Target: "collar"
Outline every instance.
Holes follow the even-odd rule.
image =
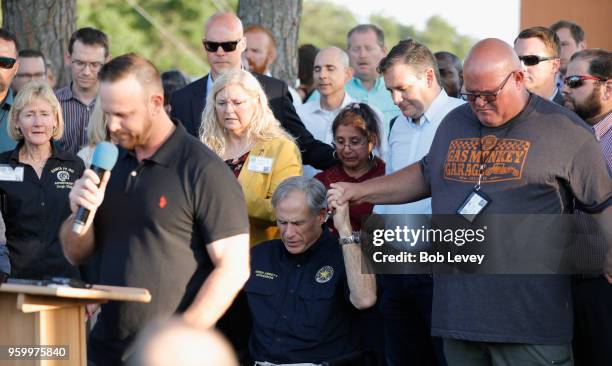
[[[341,104],[336,110],[331,111],[325,110],[321,107],[321,103],[320,99],[317,101],[313,101],[313,105],[310,106],[310,112],[313,113],[325,113],[323,114],[339,112],[341,110],[351,103],[356,102],[346,91],[345,94]]]
[[[73,82],[72,82],[67,86],[65,87],[58,90],[57,89],[56,96],[59,102],[65,102],[70,100],[74,100],[78,102],[83,105],[86,105],[82,101],[75,97],[73,91],[72,92]],[[91,103],[86,106],[93,106],[95,103],[97,98],[94,98]]]
[[[14,99],[14,96],[12,88],[9,88],[9,89],[5,98],[3,102],[2,103],[1,108],[8,111],[12,107]]]
[[[550,97],[547,99],[550,101],[554,101],[554,100],[557,95],[557,94],[559,91],[559,90],[557,86],[554,91]]]
[[[209,73],[207,78],[206,85],[206,95],[204,96],[208,97],[208,94],[212,91],[213,85],[214,82],[212,78],[212,74],[210,73]]]
[[[593,127],[597,140],[600,141],[603,136],[611,129],[612,125],[612,110],[607,113],[607,114],[604,118],[593,126]]]
[[[442,87],[440,92],[432,102],[425,112],[424,112],[418,125],[419,126],[425,126],[433,121],[437,121],[442,119],[446,115],[446,111],[445,107],[449,101],[451,97],[449,97],[445,90]],[[404,116],[404,119],[411,124],[416,125],[411,118]]]
[[[383,77],[381,76],[376,79],[372,89],[367,92],[370,92],[377,91],[381,88],[385,89]],[[367,91],[367,90],[363,85],[362,81],[358,78],[354,76],[351,80],[350,82],[353,83],[359,88]]]
[[[172,162],[176,160],[176,150],[181,148],[183,146],[185,138],[188,134],[183,124],[172,117],[172,121],[175,125],[175,129],[172,133],[151,157],[143,160],[146,161],[150,161],[163,166],[168,167]],[[133,158],[136,159],[136,156],[133,150],[127,150],[119,147],[119,159]]]
[[[65,161],[75,161],[76,156],[69,152],[57,147],[55,143],[50,142],[51,148],[51,155],[49,159]],[[26,142],[22,138],[12,152],[10,156],[10,161],[12,166],[18,165],[19,159],[19,152]]]

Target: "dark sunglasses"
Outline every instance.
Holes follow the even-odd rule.
[[[235,41],[219,42],[215,42],[204,40],[203,39],[203,44],[206,51],[211,52],[217,52],[218,48],[220,47],[226,52],[231,52],[235,50],[238,44],[241,40],[242,39],[240,39]]]
[[[7,69],[11,69],[14,65],[16,61],[16,59],[15,58],[5,57],[0,57],[0,68]]]
[[[584,83],[585,80],[587,80],[606,81],[603,79],[598,77],[587,75],[573,75],[566,77],[564,80],[564,84],[571,89],[577,88],[581,87]]]
[[[525,55],[523,56],[519,56],[519,60],[522,61],[525,66],[534,66],[538,64],[543,61],[554,60],[558,58],[559,57],[543,57],[535,55]]]
[[[464,92],[460,93],[461,97],[465,100],[470,102],[474,102],[479,97],[486,101],[488,103],[494,102],[510,78],[516,71],[512,71],[503,81],[499,87],[495,90],[491,92],[474,93],[468,92]]]

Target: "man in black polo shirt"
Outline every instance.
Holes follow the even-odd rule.
[[[326,189],[318,180],[299,176],[290,178],[279,185],[272,198],[272,202],[281,234],[281,240],[273,240],[257,245],[252,251],[252,274],[245,287],[253,320],[253,327],[249,347],[252,358],[258,363],[319,363],[342,357],[356,352],[356,325],[354,321],[355,309],[363,309],[373,306],[376,301],[376,286],[374,274],[361,274],[360,247],[356,245],[358,236],[353,235],[348,216],[348,205],[335,207],[334,223],[339,232],[343,244],[339,245],[337,238],[330,234],[326,226]]]
[[[62,244],[67,258],[74,264],[84,263],[96,249],[100,253],[100,282],[109,285],[144,287],[152,293],[152,302],[148,304],[111,302],[102,306],[102,312],[91,334],[88,355],[94,365],[119,365],[129,355],[128,346],[138,331],[154,318],[169,317],[177,311],[188,323],[204,328],[213,327],[249,276],[248,235],[248,221],[242,192],[234,177],[221,160],[196,139],[188,134],[182,125],[173,123],[163,109],[163,90],[159,74],[150,62],[131,53],[116,58],[104,66],[99,73],[101,106],[106,115],[109,131],[121,147],[118,161],[111,174],[106,173],[101,182],[92,170],[87,170],[71,191],[70,201],[73,214],[79,205],[92,211],[81,235],[71,232],[74,214],[65,221],[61,231]]]

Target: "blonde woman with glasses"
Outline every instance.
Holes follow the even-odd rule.
[[[283,129],[269,107],[266,95],[256,78],[245,70],[230,70],[218,77],[208,95],[200,132],[200,140],[220,156],[235,174],[244,192],[251,228],[251,245],[279,237],[275,214],[272,208],[271,198],[278,185],[288,177],[302,175],[302,166],[300,152],[292,137]]]

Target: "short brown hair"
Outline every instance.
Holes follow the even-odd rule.
[[[555,32],[547,28],[541,26],[537,26],[522,30],[514,41],[515,45],[518,39],[538,38],[544,43],[547,49],[551,52],[553,57],[559,57],[560,53],[560,42],[559,38]]]
[[[79,29],[72,34],[68,46],[68,52],[71,56],[74,44],[77,40],[82,43],[86,45],[93,46],[102,46],[104,49],[104,56],[108,58],[109,52],[109,43],[107,35],[103,32],[97,29],[89,27],[85,27]]]
[[[151,87],[163,93],[163,88],[161,78],[157,69],[149,60],[134,53],[128,53],[114,58],[103,66],[100,70],[98,76],[100,82],[113,82],[124,79],[129,76],[134,76],[144,89]]]
[[[441,86],[441,79],[436,60],[431,51],[423,44],[411,38],[401,41],[390,50],[387,56],[382,59],[381,60],[378,66],[378,71],[381,75],[392,66],[400,62],[414,68],[418,71],[423,71],[427,68],[433,68],[437,84]]]
[[[380,27],[374,24],[359,24],[350,30],[347,35],[347,48],[350,48],[350,37],[355,33],[365,33],[371,31],[375,33],[377,40],[377,42],[381,48],[385,48],[384,31]]]
[[[379,127],[380,122],[372,108],[365,103],[351,103],[341,110],[332,123],[332,130],[334,137],[339,126],[351,126],[355,128],[371,143],[376,147],[379,147],[381,143],[381,136],[382,132]]]
[[[577,24],[573,22],[565,20],[560,20],[551,25],[550,28],[555,34],[558,30],[566,28],[570,31],[571,35],[575,42],[577,44],[585,40],[585,34],[583,29]]]

